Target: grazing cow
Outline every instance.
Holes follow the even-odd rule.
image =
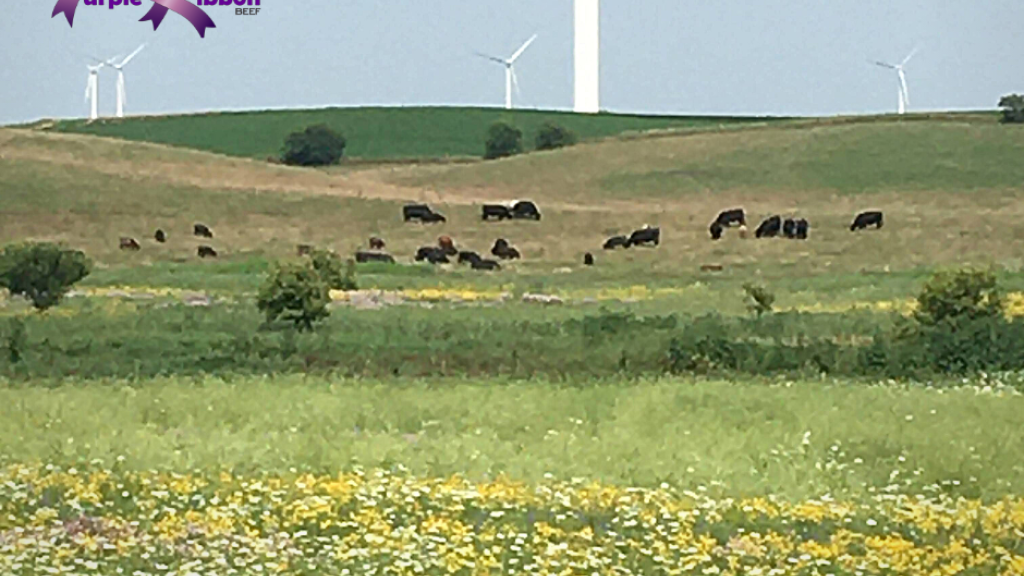
[[[583,258],[584,265],[589,266],[593,266],[595,262],[592,254],[588,252],[584,256],[584,260]]]
[[[517,249],[509,245],[505,239],[499,238],[495,243],[491,251],[492,255],[504,260],[510,260],[519,259],[521,256]]]
[[[298,256],[304,256],[309,255],[313,252],[314,248],[312,245],[306,244],[298,244],[297,247],[297,252]]]
[[[868,211],[857,215],[850,228],[851,231],[854,231],[866,228],[870,226],[874,226],[879,230],[883,225],[883,213],[879,211]]]
[[[714,264],[705,264],[700,267],[701,272],[720,272],[724,270],[724,268],[722,265]]]
[[[501,205],[483,205],[482,210],[482,220],[486,221],[491,218],[495,218],[500,221],[513,218],[512,211],[507,206]]]
[[[470,263],[482,259],[478,253],[470,251],[463,251],[458,253],[458,263],[463,264],[468,262]]]
[[[209,227],[203,224],[198,223],[194,225],[194,235],[200,237],[209,238],[213,238],[213,234]]]
[[[381,250],[385,249],[385,244],[384,240],[378,237],[369,237],[369,246],[371,250]]]
[[[788,239],[792,239],[795,238],[796,232],[796,220],[789,218],[784,220],[782,228],[783,236]]]
[[[805,240],[808,238],[809,224],[807,220],[802,218],[796,221],[796,239]]]
[[[453,240],[448,236],[442,236],[438,238],[438,245],[441,250],[448,256],[454,256],[458,254],[458,251],[455,247]]]
[[[744,210],[741,208],[724,211],[720,213],[716,220],[717,223],[724,227],[730,227],[735,223],[742,225],[746,224]]]
[[[215,258],[219,255],[212,247],[204,245],[198,247],[197,253],[200,258]]]
[[[755,238],[770,238],[778,236],[782,226],[781,216],[775,215],[764,220],[755,231]]]
[[[159,243],[165,243],[167,239],[165,232],[161,229],[157,229],[154,235],[155,240]]]
[[[602,249],[608,250],[612,250],[618,248],[618,247],[629,248],[629,242],[627,237],[620,235],[608,239],[604,244]]]
[[[358,251],[355,256],[357,263],[362,263],[379,262],[393,264],[395,263],[395,259],[391,255],[383,253]]]
[[[415,259],[418,263],[425,260],[432,264],[446,264],[450,262],[445,253],[440,248],[432,246],[422,247],[418,250]]]
[[[632,233],[627,242],[627,246],[635,246],[651,244],[657,247],[660,243],[660,228],[645,227]]]
[[[524,219],[541,220],[541,215],[536,205],[530,201],[518,201],[513,206],[511,211],[514,218],[519,219]]]
[[[420,220],[424,223],[446,223],[446,217],[441,214],[436,212],[432,212],[432,213],[425,216]]]
[[[500,270],[501,268],[499,263],[493,260],[482,259],[478,258],[471,262],[471,268],[475,270],[484,270],[493,271]]]
[[[127,237],[121,237],[119,246],[121,250],[139,251],[141,247],[137,241],[133,238]]]
[[[723,225],[718,221],[716,221],[711,224],[709,228],[709,232],[713,241],[721,240],[723,233]]]
[[[424,223],[446,222],[445,216],[435,212],[426,204],[410,204],[403,207],[403,213],[404,221],[408,222],[412,220],[419,220]]]

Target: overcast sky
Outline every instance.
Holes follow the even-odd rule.
[[[517,64],[524,108],[566,109],[572,108],[572,0],[262,0],[264,10],[255,17],[235,16],[232,8],[206,8],[217,24],[203,40],[182,17],[170,13],[158,31],[139,21],[152,4],[115,8],[79,6],[73,30],[62,17],[49,18],[56,0],[8,1],[0,21],[0,123],[85,115],[86,53],[106,58],[129,52],[145,41],[150,45],[127,69],[128,113],[159,113],[230,109],[375,105],[502,105],[505,79],[501,66],[471,55],[474,50],[508,56],[535,31],[541,35]],[[868,60],[900,61],[918,44],[921,50],[907,67],[912,110],[994,108],[1001,94],[1024,91],[1024,0],[602,0],[602,108],[611,111],[646,113],[815,115],[894,111],[897,103],[896,73],[868,64]],[[101,75],[101,114],[113,113],[116,75],[105,69]]]

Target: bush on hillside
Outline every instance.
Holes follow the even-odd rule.
[[[0,287],[7,289],[10,293],[28,298],[36,309],[44,310],[58,304],[70,288],[89,274],[91,263],[83,252],[64,248],[53,243],[25,243],[6,246],[0,256]]]
[[[282,158],[284,164],[302,166],[324,166],[338,163],[342,157],[347,143],[343,135],[324,125],[316,125],[291,134],[286,141]]]
[[[355,262],[349,261],[347,265],[343,265],[340,256],[329,250],[317,250],[309,255],[310,263],[330,289],[341,290],[357,290],[357,285],[355,279]]]
[[[1001,319],[1004,311],[1004,303],[998,288],[995,276],[990,272],[970,270],[957,270],[959,271],[937,273],[927,282],[917,298],[918,308],[914,318],[923,325],[934,325],[945,322],[950,323],[966,320],[971,321],[981,319]]]
[[[522,143],[523,139],[522,131],[510,124],[505,122],[497,122],[490,127],[486,144],[485,159],[496,159],[511,156],[522,153],[523,149]]]
[[[743,286],[747,299],[747,309],[759,317],[766,313],[772,313],[775,297],[773,293],[763,286],[748,283]]]
[[[551,150],[573,145],[577,143],[578,139],[575,133],[567,128],[547,121],[539,130],[536,136],[535,143],[536,150]]]
[[[1013,94],[1002,97],[999,103],[999,107],[1002,108],[1002,122],[1007,123],[1024,123],[1024,95]]]
[[[279,264],[271,273],[259,291],[256,307],[265,315],[268,324],[280,319],[292,323],[299,330],[312,330],[315,323],[323,320],[330,314],[326,307],[330,301],[330,288],[311,263],[311,262]]]

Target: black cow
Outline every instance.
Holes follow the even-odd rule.
[[[446,222],[445,216],[435,212],[426,204],[410,204],[403,206],[403,216],[405,223],[414,220],[419,220],[424,223]]]
[[[510,260],[519,259],[521,256],[518,250],[510,245],[505,239],[499,238],[495,243],[491,251],[492,255],[504,260]]]
[[[793,239],[796,235],[796,220],[789,218],[784,220],[782,228],[783,236],[788,239]]]
[[[589,266],[593,266],[595,262],[592,254],[588,252],[584,256],[584,265]]]
[[[720,213],[716,220],[717,223],[724,227],[729,227],[734,224],[744,225],[746,224],[744,210],[741,208],[724,211]]]
[[[357,251],[355,257],[357,263],[362,263],[379,262],[393,264],[395,263],[395,259],[390,255],[385,253]]]
[[[524,219],[541,220],[541,215],[536,205],[530,201],[519,201],[514,204],[511,211],[514,218],[519,219]]]
[[[204,245],[197,247],[197,253],[200,258],[215,258],[219,255],[212,247]]]
[[[154,235],[155,240],[159,243],[165,243],[167,239],[165,232],[161,229],[157,229]]]
[[[209,238],[213,238],[213,234],[209,227],[203,224],[198,223],[194,225],[194,235],[200,237]]]
[[[719,221],[715,221],[710,225],[709,230],[710,235],[712,240],[716,241],[721,239],[723,234],[724,227]]]
[[[475,270],[487,270],[491,271],[500,270],[501,268],[500,264],[494,260],[490,260],[478,258],[471,262],[471,268]]]
[[[446,223],[446,217],[441,214],[436,212],[432,212],[432,213],[425,216],[420,220],[424,223]]]
[[[802,218],[796,221],[796,238],[802,240],[806,240],[808,237],[809,228],[809,224],[807,220]]]
[[[660,244],[660,228],[644,228],[635,231],[631,234],[627,242],[627,246],[636,246],[650,244],[657,246]]]
[[[883,213],[879,211],[868,211],[857,215],[850,228],[851,231],[865,229],[870,226],[876,226],[876,229],[880,229],[883,225]]]
[[[421,247],[418,251],[415,258],[418,263],[425,260],[432,264],[446,264],[450,262],[443,250],[438,247],[432,246],[425,247]]]
[[[512,211],[507,206],[501,205],[483,205],[482,210],[482,220],[485,221],[495,217],[499,221],[512,218],[513,216]]]
[[[775,215],[763,221],[755,231],[755,238],[770,238],[778,236],[782,226],[781,216]]]
[[[627,237],[620,235],[608,239],[603,245],[603,249],[607,250],[611,250],[615,249],[619,247],[629,248],[629,242]]]
[[[471,263],[481,259],[478,253],[470,251],[463,251],[458,253],[458,263],[462,264],[467,262]]]

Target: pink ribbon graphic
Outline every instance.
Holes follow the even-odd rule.
[[[201,37],[205,38],[206,29],[216,27],[214,21],[202,9],[186,0],[152,0],[155,4],[140,21],[153,21],[154,31],[159,27],[169,10],[173,11],[181,15],[193,25]],[[72,28],[75,13],[80,0],[57,0],[51,18],[63,13]]]
[[[205,38],[206,29],[217,27],[214,22],[202,9],[186,0],[152,0],[154,5],[150,10],[140,21],[152,21],[154,30],[158,29],[169,9],[181,15],[193,25],[201,37]]]

